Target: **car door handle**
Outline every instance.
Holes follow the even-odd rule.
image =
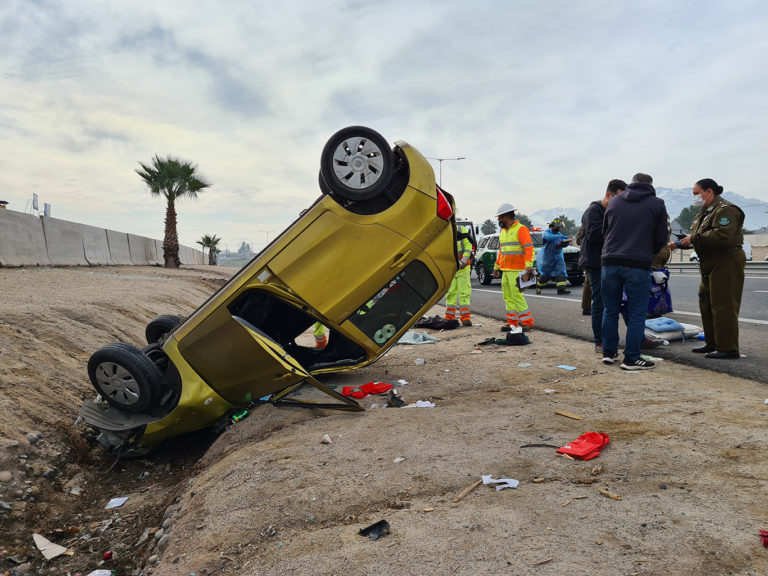
[[[390,265],[390,269],[393,269],[401,267],[405,264],[405,262],[410,255],[412,251],[410,249],[401,255]]]

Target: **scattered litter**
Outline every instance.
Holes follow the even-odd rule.
[[[105,510],[116,508],[122,506],[130,497],[118,497],[110,500],[105,507]]]
[[[453,503],[457,503],[477,488],[480,484],[484,483],[482,478],[477,481],[460,493],[457,497],[453,499]]]
[[[408,384],[409,383],[405,380],[401,379],[396,382],[400,385],[403,386],[404,386]]]
[[[94,571],[93,571],[86,576],[114,576],[115,572],[111,570],[99,569]]]
[[[371,540],[376,540],[385,535],[390,533],[390,526],[386,520],[382,520],[376,523],[358,531],[361,536],[369,536]]]
[[[763,547],[764,547],[768,548],[768,530],[761,530],[760,529],[759,534],[761,538]]]
[[[387,403],[384,407],[395,407],[399,408],[404,406],[405,402],[398,396],[397,391],[393,389],[390,394],[390,397]]]
[[[421,408],[430,408],[435,407],[435,403],[428,401],[417,400],[416,403],[407,404],[404,408],[410,408],[414,407]]]
[[[602,495],[613,500],[620,501],[623,499],[620,495],[601,488],[597,491]]]
[[[423,509],[423,512],[430,512],[434,511],[434,508],[430,507],[428,507]]]
[[[662,362],[663,358],[651,356],[649,355],[641,355],[641,358],[647,361],[656,362]]]
[[[329,435],[328,434],[324,435],[324,436],[321,441],[322,444],[326,444],[327,445],[332,443],[332,441]]]
[[[426,365],[427,363],[425,359],[421,358],[416,358],[413,362],[417,365]]]
[[[580,415],[573,413],[565,411],[559,410],[555,410],[554,413],[565,417],[577,420],[581,420],[584,419]]]
[[[767,399],[763,402],[766,404],[768,404],[768,399]]]
[[[342,395],[344,396],[361,399],[373,394],[383,394],[391,390],[394,387],[390,384],[382,382],[369,382],[358,387],[348,386],[344,386],[342,390]]]
[[[452,370],[448,369],[444,369],[443,371],[445,372],[449,372]]]
[[[107,561],[112,559],[113,557],[113,552],[111,551],[105,551],[103,555],[103,560]]]
[[[540,561],[533,564],[533,567],[539,566],[550,562],[553,561],[553,558],[551,557]]]
[[[475,349],[471,351],[470,354],[481,354],[482,352],[482,351],[478,349]]]
[[[50,541],[41,535],[33,532],[33,539],[36,545],[46,560],[50,560],[68,552],[66,548]]]
[[[426,332],[418,333],[414,331],[409,331],[401,337],[397,342],[397,344],[409,344],[413,345],[434,343],[440,341],[439,339],[430,335]]]
[[[600,463],[596,463],[598,464],[595,464],[590,472],[590,474],[594,476],[600,474],[603,470],[602,466]]]
[[[398,457],[393,460],[393,463],[400,463],[404,461],[405,461],[405,457]]]
[[[610,438],[608,434],[592,432],[587,432],[565,446],[557,450],[557,453],[571,456],[583,460],[589,460],[599,456],[602,448],[609,444]]]
[[[74,486],[70,491],[70,494],[76,495],[80,495],[82,493],[82,489],[78,486]],[[768,403],[768,400],[765,402]]]
[[[484,485],[493,484],[497,484],[496,489],[498,491],[503,489],[508,488],[514,489],[518,487],[519,481],[515,479],[507,478],[502,478],[496,479],[492,478],[492,475],[482,475],[482,481]]]
[[[529,363],[519,363],[518,366],[521,367],[529,367],[532,365]]]
[[[575,367],[567,365],[558,365],[557,368],[559,368],[571,371],[577,370],[577,367]]]
[[[554,389],[544,389],[543,392],[547,394],[552,394],[556,392]]]

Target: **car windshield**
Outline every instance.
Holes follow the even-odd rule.
[[[416,315],[437,290],[437,282],[425,264],[415,260],[383,287],[348,319],[373,341],[382,346]]]

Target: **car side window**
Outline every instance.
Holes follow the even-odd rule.
[[[435,293],[438,287],[437,282],[425,264],[416,259],[384,286],[356,311],[349,319],[353,324],[378,345],[382,346],[394,336],[402,327],[416,316]]]
[[[495,250],[499,248],[499,240],[498,236],[493,236],[495,237],[492,237],[489,243],[489,249]]]
[[[481,239],[478,245],[478,249],[482,249],[485,248],[488,243],[489,239],[490,238],[486,237]]]

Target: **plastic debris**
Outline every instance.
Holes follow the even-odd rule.
[[[397,342],[397,344],[409,344],[414,345],[435,343],[440,341],[439,339],[430,335],[426,332],[418,333],[414,331],[407,331]]]
[[[122,506],[130,497],[118,497],[110,500],[105,507],[105,510],[116,508]]]
[[[33,539],[35,544],[46,560],[50,560],[68,552],[66,548],[50,541],[41,535],[33,532]]]
[[[430,408],[435,407],[435,404],[429,401],[425,401],[419,400],[414,403],[408,404],[404,407],[406,408],[410,408],[414,407],[419,408]]]
[[[426,365],[427,363],[425,359],[421,358],[416,358],[413,362],[417,365]]]
[[[386,520],[382,520],[363,529],[359,530],[359,534],[362,536],[368,536],[372,540],[377,540],[381,537],[385,535],[390,533],[390,525]]]
[[[86,576],[113,576],[117,573],[113,570],[98,569],[98,570],[93,571]]]
[[[397,382],[399,385],[404,386],[408,384],[408,382],[407,381],[403,379],[399,379]]]
[[[403,457],[398,457],[393,460],[393,463],[399,463],[405,460],[405,458]]]
[[[590,460],[600,455],[601,449],[610,443],[610,438],[608,434],[592,432],[587,432],[575,440],[557,450],[556,453],[568,455],[583,460]]]
[[[518,487],[519,481],[515,479],[507,478],[503,478],[495,479],[490,475],[483,475],[481,476],[483,484],[487,485],[490,484],[496,484],[496,490],[498,491],[503,489],[508,488],[514,489]]]
[[[519,363],[518,366],[521,367],[529,367],[532,365],[529,363]]]
[[[552,389],[544,389],[543,392],[547,394],[552,394],[556,392],[556,390]]]
[[[341,393],[344,396],[361,399],[373,394],[383,394],[390,391],[393,387],[391,384],[380,382],[369,382],[358,387],[344,386]]]
[[[763,547],[764,547],[768,548],[768,530],[759,530],[759,534],[761,538]]]
[[[557,368],[566,369],[564,370],[572,371],[577,370],[577,367],[575,367],[567,365],[558,365]]]
[[[330,444],[333,442],[328,434],[325,434],[321,441],[322,444]]]

